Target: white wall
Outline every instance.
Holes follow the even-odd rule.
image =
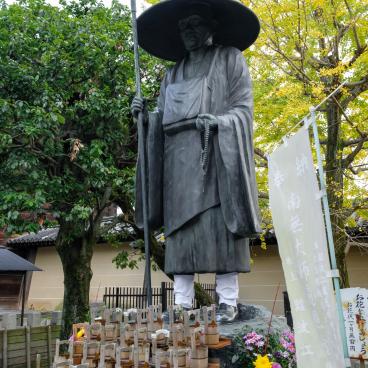
[[[280,283],[280,288],[276,299],[275,314],[283,314],[283,297],[282,293],[285,289],[285,283],[281,263],[276,246],[269,246],[267,250],[262,250],[258,247],[252,247],[251,254],[253,261],[250,273],[240,275],[239,281],[240,291],[240,300],[247,303],[260,304],[272,309],[278,286]],[[44,270],[43,272],[35,272],[32,279],[28,305],[32,304],[37,309],[52,309],[63,301],[63,276],[61,263],[54,247],[38,248],[35,265]],[[142,261],[139,268],[134,270],[121,270],[116,268],[112,261],[118,252],[118,250],[106,244],[100,244],[95,247],[92,263],[93,277],[91,283],[90,301],[102,300],[105,287],[119,286],[142,287],[144,272],[144,265]],[[352,247],[348,257],[348,264],[351,286],[358,286],[368,288],[368,252],[360,252],[358,248]],[[152,285],[159,288],[161,281],[170,281],[164,273],[160,271],[152,272]],[[204,283],[214,283],[214,274],[196,275],[197,280]]]

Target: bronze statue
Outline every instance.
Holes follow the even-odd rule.
[[[149,219],[152,229],[165,228],[165,272],[175,275],[174,289],[176,303],[190,309],[193,296],[194,273],[216,273],[217,291],[220,298],[219,320],[232,321],[237,315],[236,300],[238,296],[237,273],[250,271],[249,238],[255,237],[260,232],[258,201],[253,152],[253,103],[251,79],[242,51],[254,42],[259,32],[259,22],[253,12],[239,2],[231,0],[164,0],[146,11],[137,19],[139,46],[154,55],[177,63],[167,71],[162,83],[156,111],[147,113],[147,174]],[[137,170],[136,195],[136,218],[138,226],[142,221],[140,176]],[[132,104],[132,112],[134,116],[145,109],[143,99],[135,97]]]

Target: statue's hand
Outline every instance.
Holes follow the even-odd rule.
[[[133,116],[134,119],[137,119],[139,114],[139,113],[143,112],[146,116],[146,112],[145,103],[144,99],[137,96],[135,96],[132,102],[131,107],[131,112]]]
[[[216,131],[218,127],[218,120],[214,115],[210,114],[199,114],[196,121],[196,125],[197,129],[201,131],[205,129],[205,127],[207,124],[209,125],[211,130]]]

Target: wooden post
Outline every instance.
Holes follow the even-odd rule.
[[[203,313],[204,325],[204,330],[205,334],[208,334],[208,310],[207,306],[204,306],[202,309]]]
[[[160,368],[160,355],[162,354],[158,351],[157,350],[155,357],[155,368]]]
[[[30,327],[28,326],[26,326],[26,356],[27,368],[31,368],[31,344]]]
[[[174,310],[173,306],[169,306],[169,326],[170,326],[169,328],[171,332],[173,331],[174,321],[175,323],[174,318]]]
[[[25,306],[26,288],[26,273],[25,271],[23,275],[22,290],[22,297],[21,314],[21,326],[23,326],[24,320],[24,312]]]
[[[48,367],[51,367],[52,363],[52,351],[51,334],[51,327],[49,324],[47,327],[47,344],[48,362]]]
[[[115,308],[118,308],[119,306],[119,296],[121,292],[120,293],[121,288],[117,287],[115,289]]]
[[[167,303],[167,295],[166,282],[161,282],[161,297],[162,311],[164,312],[166,311],[168,306]]]
[[[7,329],[4,329],[3,332],[3,368],[7,368]]]
[[[38,354],[36,356],[36,368],[41,368],[41,356],[42,355]]]

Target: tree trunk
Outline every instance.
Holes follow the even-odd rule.
[[[67,339],[70,337],[73,323],[85,322],[90,320],[89,305],[89,300],[90,282],[92,277],[91,262],[95,240],[89,231],[83,233],[71,239],[74,230],[72,224],[65,224],[60,226],[58,237],[56,241],[56,248],[61,259],[64,273],[64,290],[63,313],[63,322],[61,336],[62,339]]]
[[[343,180],[344,178],[343,173],[344,169],[342,166],[342,147],[340,127],[341,125],[341,115],[337,104],[330,102],[327,108],[327,114],[328,132],[326,152],[326,170],[327,192],[331,214],[331,218],[334,242],[336,254],[337,264],[340,274],[342,287],[349,287],[349,279],[347,270],[345,250],[347,242],[347,237],[344,230],[345,224],[345,220],[343,208],[343,197],[344,185]]]

